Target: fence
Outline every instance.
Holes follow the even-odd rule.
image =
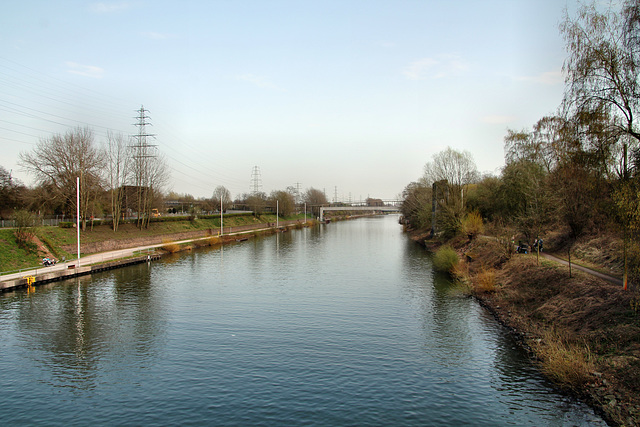
[[[37,220],[37,225],[48,226],[58,226],[60,222],[69,221],[73,221],[73,219],[68,218],[64,219],[61,217],[56,217],[54,218],[41,218]],[[0,228],[15,228],[15,220],[11,219],[0,219]]]
[[[275,227],[277,222],[273,222],[271,223],[266,223],[242,225],[241,226],[225,227],[223,232],[226,236],[226,234],[239,233],[248,231],[261,229]],[[301,224],[305,221],[298,219],[294,220],[280,220],[277,224],[281,227],[298,224]],[[217,228],[217,234],[219,235],[221,229]],[[216,230],[215,228],[211,231]]]

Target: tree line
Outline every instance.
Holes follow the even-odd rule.
[[[169,171],[165,158],[160,154],[137,150],[127,138],[120,134],[108,133],[106,143],[99,146],[90,128],[76,127],[63,134],[56,134],[40,140],[32,150],[19,153],[19,164],[35,178],[35,187],[29,188],[10,176],[4,167],[0,167],[0,194],[10,196],[0,198],[0,217],[14,217],[16,211],[20,209],[41,215],[54,214],[72,218],[79,212],[83,231],[91,218],[108,215],[112,217],[115,231],[127,208],[135,211],[137,224],[140,228],[147,227],[152,209],[156,206],[169,177]],[[76,203],[78,190],[80,204]]]
[[[318,217],[320,207],[330,205],[324,192],[312,187],[301,193],[296,187],[290,186],[283,190],[275,190],[268,194],[260,191],[239,194],[234,199],[229,190],[222,186],[217,186],[211,198],[196,198],[189,194],[181,194],[171,191],[164,196],[166,201],[176,202],[180,207],[180,211],[185,212],[185,206],[188,212],[193,209],[200,212],[225,211],[232,208],[252,211],[256,217],[267,212],[276,213],[283,217],[302,212],[306,204],[308,214]]]
[[[640,248],[637,241],[640,228],[640,131],[637,123],[640,112],[640,0],[628,0],[618,7],[612,4],[602,10],[597,2],[581,5],[574,17],[566,12],[559,27],[566,44],[567,56],[564,63],[565,87],[562,101],[555,113],[541,118],[528,129],[508,129],[504,139],[505,165],[498,176],[479,174],[470,153],[449,149],[437,154],[425,167],[424,175],[418,181],[408,184],[403,193],[403,215],[413,228],[431,228],[435,221],[439,232],[448,235],[463,232],[473,225],[468,214],[474,212],[488,222],[512,228],[530,242],[550,229],[565,228],[568,245],[587,233],[618,232],[624,242],[625,278],[628,266],[635,279],[640,278]]]
[[[77,211],[77,181],[79,177],[80,202],[79,211],[83,231],[93,218],[109,217],[115,232],[123,218],[133,216],[139,228],[147,228],[155,210],[163,213],[165,200],[180,202],[187,206],[187,212],[192,215],[202,212],[225,211],[235,205],[252,210],[258,215],[269,209],[285,217],[294,213],[303,203],[307,203],[310,215],[319,215],[319,207],[328,203],[324,192],[311,187],[300,195],[294,186],[268,194],[260,192],[239,195],[235,200],[224,186],[216,186],[210,198],[196,199],[191,195],[165,191],[170,178],[169,169],[165,158],[150,145],[137,143],[119,134],[108,133],[105,143],[99,145],[90,129],[78,127],[42,140],[30,151],[20,153],[19,164],[35,177],[35,187],[29,188],[11,176],[10,172],[0,165],[0,219],[20,219],[20,224],[33,222],[34,215],[59,215],[74,218]]]

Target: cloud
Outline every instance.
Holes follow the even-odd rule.
[[[84,76],[94,78],[102,78],[104,71],[102,68],[95,66],[79,64],[74,62],[66,62],[68,69],[67,71],[70,73]]]
[[[501,115],[488,115],[482,117],[481,120],[483,123],[492,124],[500,124],[502,125],[507,124],[514,121],[515,117],[513,116]]]
[[[546,85],[551,85],[560,84],[564,82],[564,78],[561,71],[560,70],[556,71],[551,71],[542,73],[536,76],[532,76],[516,77],[517,81],[531,82]]]
[[[111,13],[116,12],[128,9],[132,6],[126,2],[100,2],[98,3],[94,3],[90,5],[90,10],[95,13]]]
[[[403,75],[411,80],[437,79],[459,75],[468,70],[468,65],[459,57],[455,55],[440,55],[435,58],[430,57],[421,59],[413,62],[403,71]]]
[[[254,75],[254,74],[247,73],[242,75],[236,76],[237,80],[248,82],[256,86],[261,88],[266,89],[280,90],[280,88],[269,80],[267,77]]]

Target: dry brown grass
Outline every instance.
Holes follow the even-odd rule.
[[[561,386],[573,389],[578,389],[593,379],[592,373],[595,369],[592,355],[589,347],[585,342],[580,345],[575,343],[571,343],[566,339],[553,331],[545,331],[542,338],[534,345],[537,354],[541,360],[541,368],[546,375]]]
[[[460,261],[452,266],[450,272],[453,277],[458,281],[464,283],[469,282],[469,270],[468,265],[465,261]]]
[[[215,236],[211,236],[204,240],[207,242],[207,245],[212,246],[218,245],[222,243],[222,241],[220,238],[220,237]]]
[[[588,266],[602,269],[613,274],[621,276],[624,270],[623,255],[623,246],[622,239],[608,234],[603,234],[596,236],[583,238],[574,245],[573,250],[575,257],[580,260]]]
[[[461,260],[451,269],[450,273],[455,281],[455,288],[463,294],[469,296],[473,294],[472,283],[470,277],[469,268],[469,264],[466,262]]]
[[[222,243],[222,239],[220,237],[216,236],[211,236],[203,239],[199,239],[192,242],[193,246],[197,248],[200,247],[214,246]]]
[[[475,288],[477,292],[484,293],[494,292],[496,284],[496,272],[494,268],[483,267],[477,274],[475,278]]]
[[[163,240],[163,244],[161,248],[162,249],[170,253],[174,253],[180,251],[180,245],[174,242],[168,241]]]

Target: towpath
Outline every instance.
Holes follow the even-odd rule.
[[[589,274],[610,282],[622,286],[623,284],[622,279],[613,276],[579,265],[575,263],[571,263],[571,268],[585,272]],[[567,266],[569,265],[569,262],[565,260],[551,254],[541,252],[540,255],[545,258],[561,264]]]
[[[149,251],[165,245],[166,243],[140,246],[81,256],[80,260],[74,259],[58,263],[52,266],[35,268],[4,275],[0,275],[0,282],[22,279],[28,276],[33,276],[35,277],[54,272],[66,270],[73,268],[114,261],[131,257],[135,255],[143,255],[145,251]],[[170,242],[180,244],[188,243],[200,240],[208,239],[210,237],[204,237]],[[226,234],[229,235],[238,235],[266,230],[269,228],[262,229],[253,229],[248,231]]]

